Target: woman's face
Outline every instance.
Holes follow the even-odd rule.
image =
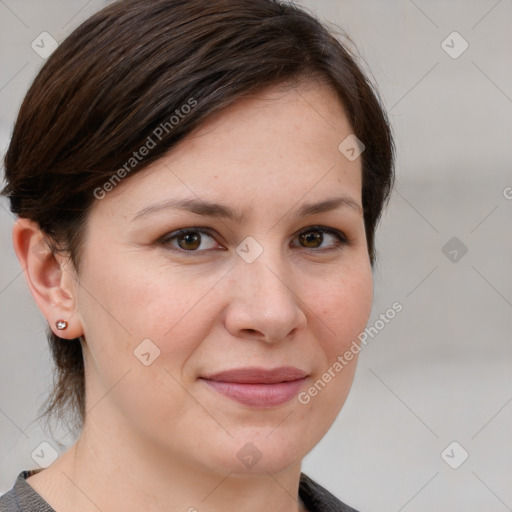
[[[346,398],[352,382],[357,356],[341,365],[340,360],[367,324],[372,302],[372,278],[361,207],[361,158],[347,158],[337,147],[353,132],[336,94],[325,85],[309,83],[284,91],[274,87],[237,103],[209,121],[166,156],[144,170],[125,179],[94,206],[88,219],[79,283],[75,284],[76,318],[83,327],[88,411],[85,429],[92,423],[137,452],[166,460],[180,461],[209,472],[266,472],[275,473],[300,462],[331,426]],[[258,371],[219,376],[215,382],[206,378],[223,372],[250,368]],[[288,371],[265,372],[283,367],[296,368],[296,373]]]

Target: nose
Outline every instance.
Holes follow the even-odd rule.
[[[269,251],[265,251],[255,262],[247,263],[241,259],[237,261],[231,275],[229,286],[231,291],[230,298],[225,317],[225,325],[230,334],[238,338],[257,339],[270,343],[283,340],[304,329],[307,323],[305,311],[306,306],[299,296],[293,273],[282,257],[269,255]]]

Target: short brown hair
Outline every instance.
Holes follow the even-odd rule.
[[[155,132],[193,98],[196,104],[171,127],[143,160],[130,168],[131,176],[159,158],[208,118],[247,94],[256,92],[268,86],[303,77],[320,77],[333,86],[345,108],[354,133],[366,146],[362,156],[362,198],[366,236],[372,267],[375,260],[374,232],[394,180],[394,151],[391,130],[376,91],[356,62],[357,58],[348,48],[349,38],[344,43],[312,15],[292,4],[273,0],[119,0],[89,18],[66,38],[48,59],[33,82],[21,106],[5,160],[6,185],[3,191],[9,197],[12,211],[19,216],[33,220],[57,247],[68,252],[78,272],[80,261],[80,252],[87,213],[96,198],[94,192],[111,178]],[[83,359],[80,342],[61,339],[49,330],[48,337],[57,372],[45,415],[72,413],[74,429],[81,429],[85,416],[85,389]]]

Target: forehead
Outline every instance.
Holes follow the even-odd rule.
[[[283,207],[292,200],[296,202],[301,196],[312,201],[337,192],[347,193],[360,202],[361,188],[361,159],[349,160],[339,151],[338,145],[353,132],[342,103],[333,89],[322,82],[310,81],[291,87],[274,86],[246,97],[216,114],[190,134],[166,155],[147,168],[126,179],[107,195],[106,200],[129,213],[134,208],[143,207],[145,203],[165,200],[176,195],[209,200],[233,201],[234,206],[242,207],[250,202],[261,204],[279,204]]]

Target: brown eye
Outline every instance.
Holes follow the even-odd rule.
[[[201,242],[201,235],[198,233],[193,232],[177,237],[176,239],[178,243],[179,247],[185,250],[195,250],[200,246]]]
[[[316,248],[322,245],[323,239],[323,233],[316,231],[308,231],[300,234],[299,237],[300,242],[304,247],[311,248]]]
[[[214,238],[209,232],[201,229],[182,229],[169,234],[162,238],[160,243],[170,249],[177,251],[193,253],[202,253],[209,250],[214,249],[219,247]]]
[[[319,250],[314,252],[323,252],[329,250],[341,249],[344,246],[350,245],[351,243],[344,233],[336,229],[319,226],[311,226],[299,232],[296,238],[295,246],[307,249]]]

